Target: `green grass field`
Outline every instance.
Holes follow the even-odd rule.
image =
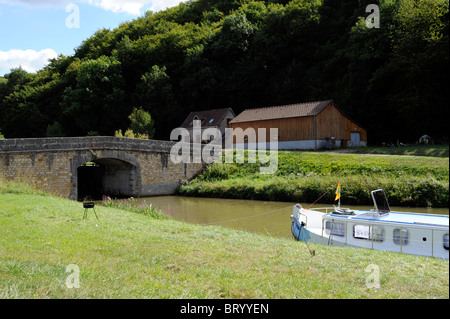
[[[181,195],[194,196],[302,202],[303,203],[313,202],[323,195],[325,191],[335,188],[340,179],[342,183],[342,191],[347,205],[370,205],[372,201],[370,195],[371,190],[382,188],[386,191],[390,204],[394,206],[441,207],[448,207],[449,197],[449,159],[444,157],[409,156],[395,155],[363,155],[332,153],[291,152],[278,152],[278,171],[273,175],[260,175],[259,170],[262,165],[258,162],[253,164],[248,162],[248,152],[243,163],[216,163],[208,167],[203,174],[194,180],[181,186],[178,191]],[[328,204],[333,202],[333,192],[330,192],[319,201]]]
[[[316,245],[309,245],[317,253],[312,257],[304,243],[218,227],[193,225],[175,221],[157,214],[153,216],[110,207],[96,206],[98,221],[90,211],[87,220],[82,219],[84,210],[81,203],[54,197],[24,186],[0,181],[0,298],[245,298],[449,298],[449,261],[431,258],[367,250]],[[380,288],[369,288],[372,278],[374,267],[378,267]],[[67,288],[76,283],[74,269],[79,269],[79,288]]]
[[[396,155],[416,156],[439,157],[449,157],[449,145],[405,145],[407,146],[391,147],[378,147],[372,146],[361,148],[351,148],[346,150],[347,152],[359,154],[373,154]]]

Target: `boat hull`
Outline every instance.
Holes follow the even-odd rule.
[[[307,242],[311,239],[310,237],[310,233],[304,226],[304,224],[300,224],[302,223],[292,221],[291,228],[292,233],[295,239],[299,241],[303,241]]]
[[[403,253],[435,257],[449,259],[448,242],[448,216],[427,216],[419,214],[403,213],[394,213],[390,216],[376,217],[372,211],[359,211],[353,215],[339,215],[331,213],[304,209],[296,205],[293,210],[291,229],[293,235],[296,240],[313,243],[336,246],[345,246]],[[431,220],[429,224],[423,220]]]

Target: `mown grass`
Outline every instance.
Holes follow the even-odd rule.
[[[345,150],[346,152],[360,154],[375,154],[396,155],[417,156],[438,157],[442,157],[449,158],[449,145],[405,145],[407,146],[391,147],[380,147],[372,146],[361,148],[350,148]]]
[[[0,182],[0,298],[369,298],[449,298],[449,262],[439,259],[367,250],[316,245],[309,244],[316,253],[314,257],[310,255],[305,244],[286,239],[255,234],[214,226],[199,226],[114,208],[97,206],[98,221],[91,213],[85,221],[81,203],[54,197],[17,184]],[[67,289],[66,281],[72,273],[66,271],[68,265],[78,265],[80,272],[80,288]],[[369,265],[376,265],[380,271],[380,289],[367,288],[366,281],[372,273],[366,271]]]
[[[243,164],[233,163],[216,163],[207,167],[203,174],[196,179],[181,186],[178,191],[180,195],[245,199],[295,201],[305,203],[314,202],[328,190],[334,189],[340,179],[342,183],[342,197],[347,205],[370,205],[372,201],[370,195],[371,190],[382,188],[386,191],[390,204],[395,206],[440,207],[448,207],[449,181],[449,163],[448,158],[410,156],[389,156],[317,153],[299,152],[278,152],[278,169],[274,175],[263,175],[259,174],[260,163],[248,163],[247,158]],[[331,203],[334,198],[334,192],[330,192],[321,198],[321,203]]]

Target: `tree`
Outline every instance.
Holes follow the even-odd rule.
[[[98,131],[100,134],[109,135],[113,133],[115,128],[123,126],[126,118],[127,110],[126,97],[124,89],[124,82],[121,73],[121,67],[120,62],[113,58],[103,56],[95,60],[89,60],[82,62],[76,76],[76,83],[74,88],[69,86],[65,90],[62,97],[61,108],[64,115],[70,118],[75,118],[78,120],[72,122],[72,126],[71,131],[78,135],[84,135],[91,131]]]
[[[144,111],[141,106],[140,108],[134,108],[130,116],[128,117],[131,122],[130,129],[135,133],[148,136],[149,139],[153,138],[155,132],[154,127],[154,122],[149,112]]]
[[[155,122],[155,137],[159,139],[168,139],[172,130],[176,127],[181,120],[180,115],[182,115],[178,106],[170,77],[167,73],[167,68],[154,65],[149,72],[147,72],[141,77],[141,81],[138,87],[138,93],[140,97],[139,102],[142,106],[143,110],[149,112],[153,115]]]

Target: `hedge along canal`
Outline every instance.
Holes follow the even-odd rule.
[[[180,196],[162,196],[160,197],[150,197],[134,199],[132,204],[137,205],[147,204],[163,211],[177,220],[200,225],[217,225],[257,233],[265,234],[276,237],[291,238],[291,233],[290,229],[292,208],[296,203],[292,202],[279,202],[207,198],[200,198]],[[418,208],[392,207],[392,210],[408,211],[414,213],[449,214],[449,208]],[[370,210],[374,206],[350,206],[350,208],[357,208]],[[329,207],[333,204],[331,201],[330,205],[317,204],[313,207]],[[341,205],[346,208],[345,198],[343,198]],[[302,203],[305,208],[310,205]]]
[[[335,188],[338,181],[342,181],[344,196],[348,205],[372,205],[372,200],[370,194],[372,190],[381,188],[385,190],[391,206],[448,208],[449,198],[449,158],[411,156],[338,154],[298,152],[278,152],[278,168],[276,173],[269,175],[259,174],[262,163],[248,163],[248,153],[245,153],[244,162],[223,163],[215,163],[207,167],[202,174],[192,181],[183,184],[178,188],[177,195],[199,197],[297,202],[314,202],[328,190]],[[330,191],[321,198],[321,203],[332,203],[334,196],[334,192]]]

